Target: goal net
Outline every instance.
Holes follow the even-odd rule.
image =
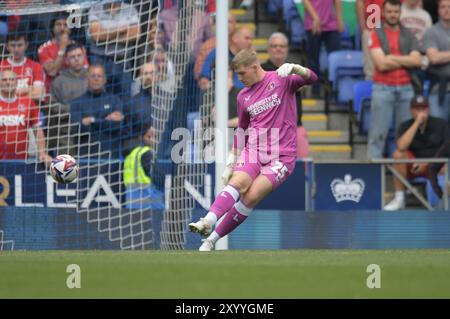
[[[154,0],[50,1],[0,1],[0,33],[1,75],[6,78],[10,70],[17,75],[17,96],[30,105],[16,105],[15,114],[0,110],[1,128],[0,143],[8,153],[0,157],[0,176],[3,176],[0,215],[0,249],[80,249],[87,248],[110,249],[187,249],[187,224],[193,219],[192,212],[199,207],[208,208],[211,194],[204,196],[212,188],[205,148],[213,155],[211,111],[214,105],[214,83],[205,91],[200,91],[195,78],[193,68],[199,45],[211,36],[210,18],[207,12],[207,0],[159,1]],[[53,157],[59,154],[70,154],[78,161],[80,168],[78,180],[68,184],[56,184],[42,158],[42,142],[37,123],[41,123],[46,153]],[[21,39],[26,42],[24,50],[25,60],[21,60]],[[2,98],[2,107],[13,105],[10,100]]]

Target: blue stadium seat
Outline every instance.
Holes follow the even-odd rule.
[[[46,124],[46,118],[43,112],[41,110],[39,113],[39,119],[41,123],[42,128],[45,128]]]
[[[373,81],[362,81],[354,84],[353,89],[353,110],[357,115],[358,133],[362,135],[367,135],[370,123],[370,105],[372,93],[372,89]]]
[[[431,185],[431,182],[427,178],[426,185],[427,200],[431,206],[436,207],[438,204],[440,200],[440,199],[436,194],[433,189]],[[441,187],[442,189],[445,185],[445,176],[443,175],[438,175],[438,183]]]
[[[340,43],[341,49],[345,49],[350,50],[354,48],[353,42],[348,24],[345,24],[344,27],[344,31],[341,33],[340,38]]]
[[[329,54],[328,59],[329,80],[332,84],[333,91],[337,92],[336,97],[336,102],[341,105],[346,104],[353,99],[353,85],[359,81],[364,80],[363,61],[363,55],[362,51],[350,50],[339,50],[341,51],[336,51]]]

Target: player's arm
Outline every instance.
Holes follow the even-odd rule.
[[[233,137],[233,145],[231,150],[228,155],[226,163],[226,167],[222,175],[222,179],[224,186],[226,186],[232,175],[234,165],[241,154],[242,150],[245,146],[246,140],[246,132],[245,132],[249,125],[250,121],[249,115],[241,104],[240,99],[241,95],[239,93],[238,98],[238,123],[237,128]]]
[[[300,76],[304,79],[306,80],[311,78],[313,73],[310,69],[304,67],[298,64],[289,63],[285,63],[277,69],[277,72],[278,76],[283,77],[287,77],[288,75],[295,74]]]
[[[303,86],[312,84],[318,80],[317,75],[311,70],[302,66],[297,64],[285,63],[277,69],[277,73],[279,77],[283,78],[287,78],[288,83],[287,84],[287,89],[293,93],[300,90]],[[298,77],[287,77],[292,74]]]

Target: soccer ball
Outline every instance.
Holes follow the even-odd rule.
[[[50,171],[51,175],[56,182],[65,184],[73,181],[77,178],[79,169],[78,163],[76,161],[71,155],[66,154],[62,154],[55,157],[52,161],[50,167]]]

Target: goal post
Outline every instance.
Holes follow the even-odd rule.
[[[88,91],[81,92],[81,84],[68,75],[65,83],[59,83],[58,77],[68,72],[67,54],[64,58],[65,66],[53,76],[43,96],[36,101],[46,140],[46,151],[53,157],[62,153],[71,153],[80,164],[80,175],[76,182],[65,185],[55,183],[49,175],[48,168],[36,158],[38,147],[33,131],[28,132],[28,150],[20,150],[11,142],[6,140],[19,156],[7,161],[0,160],[0,173],[10,188],[5,202],[14,213],[9,222],[17,222],[23,211],[30,212],[24,222],[31,223],[44,234],[52,226],[39,217],[45,209],[58,231],[65,230],[64,238],[48,243],[48,249],[70,249],[79,247],[74,238],[80,235],[79,227],[95,232],[101,244],[86,242],[87,247],[102,249],[195,249],[201,241],[197,236],[194,243],[187,227],[200,207],[204,214],[220,188],[220,179],[228,150],[228,96],[227,87],[228,69],[227,14],[229,7],[228,1],[217,1],[217,52],[216,69],[209,88],[201,92],[194,75],[192,51],[204,35],[205,19],[210,19],[206,10],[208,0],[188,0],[173,2],[171,7],[163,7],[166,2],[161,0],[87,1],[26,0],[14,2],[0,3],[0,23],[5,22],[12,32],[25,28],[28,40],[27,59],[39,62],[39,47],[52,44],[54,19],[64,13],[72,41],[82,45],[88,60],[85,66],[102,65],[106,80],[104,91],[109,94],[106,102],[94,103],[97,93],[92,99],[80,100]],[[152,152],[149,167],[153,189],[131,189],[124,180],[125,160],[130,153],[124,151],[138,139],[141,143],[149,121],[152,128],[149,146]],[[131,31],[118,30],[114,36],[94,33],[93,22],[98,21],[101,28],[108,29],[108,10],[114,10],[113,2],[121,3],[123,11],[116,27],[138,26],[139,36],[121,41]],[[181,142],[176,139],[176,130],[189,133],[190,139],[180,144],[191,153],[188,161],[178,161],[172,158],[174,147]],[[27,228],[8,229],[0,224],[2,248],[9,246],[10,240],[26,237]],[[0,35],[0,60],[11,58],[5,35]],[[212,155],[216,151],[215,182],[210,179],[211,159],[206,159],[205,144]],[[94,85],[89,78],[102,77],[94,71],[86,75],[86,87]],[[219,140],[204,133],[215,128],[222,133]],[[89,112],[99,105],[103,112],[97,118]],[[55,82],[66,96],[59,96],[52,91]],[[113,122],[110,114],[116,111],[123,113]],[[29,247],[16,240],[14,248]],[[80,89],[80,95],[75,97],[68,93]],[[215,192],[207,193],[214,183],[216,187]],[[152,64],[153,70],[143,68],[147,64]],[[46,65],[43,70],[48,78],[49,70]],[[215,107],[217,111],[214,119],[211,111]],[[198,192],[204,197],[205,201],[199,200]],[[5,217],[7,213],[0,208],[0,213]],[[51,218],[57,211],[60,217]]]

